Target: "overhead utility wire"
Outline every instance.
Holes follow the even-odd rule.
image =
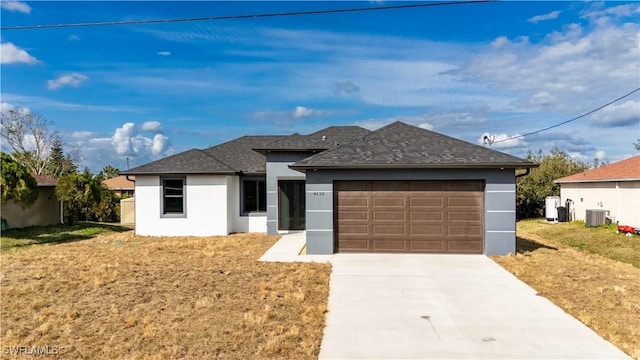
[[[201,17],[162,19],[134,20],[97,22],[36,25],[30,25],[6,27],[0,27],[0,30],[6,31],[11,30],[44,29],[49,28],[83,27],[102,26],[164,23],[229,20],[239,19],[258,18],[285,17],[289,16],[312,15],[339,13],[373,11],[441,6],[458,5],[491,2],[498,1],[496,0],[469,0],[465,1],[454,1],[442,2],[384,6],[321,10],[303,11],[272,13],[240,15],[232,15]]]
[[[636,88],[636,89],[624,95],[601,106],[588,112],[573,118],[557,124],[535,131],[515,136],[508,138],[490,142],[490,146],[491,145],[498,143],[516,139],[535,134],[552,129],[587,116],[596,112],[617,102],[639,91],[640,91],[640,88]]]

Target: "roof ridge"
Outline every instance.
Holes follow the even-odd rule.
[[[206,149],[197,149],[199,150],[209,157],[225,166],[231,170],[235,172],[237,170],[230,166],[230,165],[223,161],[211,154],[206,151],[206,150],[210,149],[208,148]]]

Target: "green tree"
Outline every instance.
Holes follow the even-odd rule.
[[[77,167],[76,162],[69,154],[65,155],[63,148],[63,142],[61,138],[56,136],[53,140],[46,168],[46,174],[52,177],[57,178],[73,173],[77,172]]]
[[[639,137],[638,142],[634,142],[634,146],[636,150],[640,151],[640,139]]]
[[[24,208],[30,207],[38,199],[38,189],[36,181],[26,168],[16,161],[9,155],[5,153],[1,153],[1,175],[0,179],[1,195],[1,203],[3,204],[9,200],[13,200],[19,203]]]
[[[529,175],[518,178],[516,182],[517,191],[516,200],[516,210],[518,218],[531,218],[540,217],[544,215],[545,200],[547,196],[560,196],[560,189],[559,185],[554,183],[554,180],[587,170],[589,166],[582,162],[574,160],[566,153],[554,147],[547,155],[540,150],[536,152],[529,152],[527,156],[528,160],[538,163],[540,167],[532,169]]]
[[[103,180],[114,178],[118,176],[119,176],[120,170],[116,168],[109,164],[109,165],[105,166],[99,173],[98,176],[102,177]]]
[[[118,202],[113,192],[102,185],[100,176],[94,176],[87,168],[81,173],[74,173],[61,177],[58,181],[56,189],[56,195],[65,205],[65,222],[70,223],[77,221],[118,221],[118,216],[116,209]]]

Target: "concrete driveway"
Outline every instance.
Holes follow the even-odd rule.
[[[347,359],[472,358],[603,359],[628,358],[624,353],[569,315],[485,256],[475,255],[337,254],[332,256],[333,269],[330,282],[329,310],[319,358],[324,359]]]

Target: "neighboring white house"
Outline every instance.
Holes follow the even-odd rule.
[[[565,203],[567,199],[572,200],[571,207],[572,218],[576,220],[585,220],[586,210],[593,209],[609,210],[611,216],[621,225],[640,226],[640,155],[631,158],[559,179],[555,180],[561,187],[561,204]]]

